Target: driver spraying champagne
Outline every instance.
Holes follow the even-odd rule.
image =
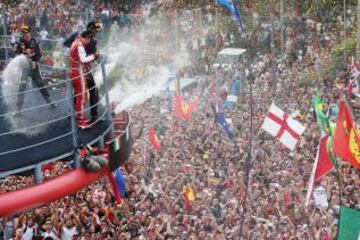
[[[90,123],[94,123],[99,118],[98,113],[98,105],[99,97],[98,90],[96,86],[94,78],[92,74],[91,67],[92,61],[83,65],[85,74],[85,78],[86,80],[89,93],[90,107],[91,118]],[[86,29],[90,34],[91,39],[89,43],[84,46],[85,51],[87,55],[95,54],[97,51],[97,42],[95,38],[97,33],[102,30],[101,24],[94,21],[92,21],[87,24]],[[74,32],[70,37],[65,40],[63,45],[66,47],[71,48],[72,45],[79,36],[81,32]]]
[[[95,60],[101,56],[99,52],[95,52],[91,54],[87,54],[85,50],[86,46],[90,43],[92,38],[92,34],[90,30],[84,30],[79,36],[73,43],[70,49],[69,56],[69,76],[72,82],[74,91],[75,101],[75,107],[77,124],[79,128],[84,129],[90,128],[89,121],[85,116],[85,107],[87,103],[88,95],[88,82],[86,78],[87,73],[86,70],[89,63]]]
[[[22,25],[21,30],[22,36],[15,44],[15,48],[14,50],[17,55],[23,54],[29,59],[30,63],[30,69],[28,72],[24,70],[20,73],[20,80],[19,93],[17,99],[17,106],[19,110],[23,110],[24,100],[24,91],[26,90],[27,82],[28,78],[30,77],[32,81],[32,84],[39,88],[41,94],[46,102],[51,104],[52,107],[57,107],[56,103],[51,103],[50,96],[45,86],[40,73],[39,68],[39,61],[41,57],[41,53],[40,50],[39,45],[35,39],[31,36],[30,27],[26,25]]]

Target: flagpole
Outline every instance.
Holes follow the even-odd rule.
[[[218,47],[218,12],[216,7],[215,10],[215,34],[216,40],[215,42],[216,46],[216,50]]]
[[[274,33],[275,29],[273,19],[273,13],[270,12],[271,10],[269,9],[267,10],[270,10],[269,13],[271,25],[271,40],[270,47],[271,67],[272,85],[272,98],[273,102],[275,100],[277,84],[277,79],[275,75],[276,62],[275,59],[276,59],[274,50],[275,46],[274,37]]]
[[[312,171],[309,182],[308,191],[307,190],[305,205],[308,206],[309,206],[310,198],[311,198],[311,194],[313,191],[314,182],[316,169],[318,164],[319,158],[319,152],[320,148],[321,136],[320,138],[319,145],[317,151],[316,157]]]
[[[281,55],[283,59],[284,57],[285,42],[284,35],[284,24],[283,19],[284,9],[284,5],[283,0],[281,0],[280,5],[281,17],[280,15],[281,27]]]
[[[240,239],[242,239],[243,227],[247,208],[246,207],[248,192],[249,186],[250,176],[252,164],[252,153],[253,133],[253,93],[252,86],[253,76],[249,70],[249,69],[244,70],[246,71],[245,77],[247,78],[249,82],[250,100],[250,133],[249,142],[250,140],[248,155],[245,162],[246,170],[245,177],[244,175],[245,187],[245,191],[244,200],[242,206],[241,222],[240,229]],[[250,60],[250,56],[248,60],[249,61]],[[249,65],[249,62],[246,63]]]
[[[339,192],[340,190],[339,195],[340,195],[339,198],[339,205],[343,204],[342,203],[342,197],[343,193],[342,195],[343,191],[341,178],[341,174],[338,167],[337,169],[336,167],[338,181],[339,187]]]
[[[360,0],[358,0],[357,7],[357,43],[356,56],[356,60],[357,62],[360,61]]]
[[[344,17],[343,15],[344,19],[344,34],[343,38],[344,44],[344,61],[346,64],[346,61],[347,57],[346,50],[345,46],[347,42],[346,32],[347,20],[346,13],[346,9],[347,5],[346,0],[343,1],[344,13],[343,11]]]

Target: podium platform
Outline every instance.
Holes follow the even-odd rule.
[[[56,108],[46,104],[38,90],[32,91],[25,96],[23,111],[17,114],[10,114],[18,110],[16,107],[16,97],[11,100],[0,97],[0,176],[5,176],[13,173],[25,171],[29,169],[33,169],[35,164],[53,161],[69,157],[74,154],[73,136],[72,132],[69,101],[66,97],[66,93],[60,89],[51,89],[49,91],[52,101],[57,102],[58,106]],[[77,139],[80,144],[90,144],[94,143],[104,136],[109,130],[111,126],[110,122],[106,120],[106,107],[98,107],[103,120],[96,123],[91,129],[79,130]]]

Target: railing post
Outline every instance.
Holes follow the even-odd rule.
[[[105,64],[106,59],[103,59],[101,62],[101,68],[103,80],[104,87],[104,91],[106,102],[107,115],[107,119],[110,123],[110,128],[109,135],[110,139],[113,139],[114,137],[114,131],[112,118],[111,113],[110,103],[109,96],[109,89],[107,77],[106,75]]]
[[[80,155],[79,150],[77,150],[75,151],[74,160],[74,167],[76,168],[80,168],[81,164],[81,159]]]
[[[101,137],[98,142],[98,148],[100,149],[104,149],[105,148],[104,137]]]
[[[79,168],[80,166],[80,158],[79,154],[77,150],[78,146],[77,129],[76,119],[76,115],[74,107],[74,100],[73,89],[71,81],[70,80],[66,82],[66,86],[68,91],[68,98],[69,102],[70,118],[71,122],[72,138],[73,146],[75,151],[74,162],[75,168]]]
[[[2,20],[3,26],[3,31],[5,46],[4,45],[5,51],[5,60],[8,60],[8,41],[7,37],[8,33],[8,26],[6,13],[4,9],[2,10],[3,22]]]
[[[35,167],[34,171],[35,175],[35,183],[38,184],[42,183],[43,179],[42,170],[42,164],[40,163],[38,164],[36,164]]]

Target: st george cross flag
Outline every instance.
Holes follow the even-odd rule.
[[[263,124],[261,128],[276,138],[288,148],[292,151],[294,149],[296,144],[301,138],[301,136],[305,130],[305,127],[297,121],[289,117],[288,114],[284,112],[273,103],[271,106]]]

